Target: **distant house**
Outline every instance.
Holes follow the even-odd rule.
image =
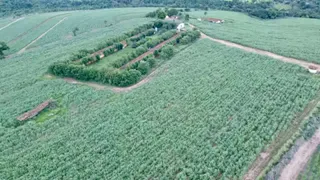
[[[215,23],[219,24],[224,22],[224,20],[215,18],[205,18],[204,20],[214,23]]]

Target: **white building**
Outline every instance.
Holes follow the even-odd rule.
[[[177,27],[177,31],[179,31],[179,32],[183,29],[184,29],[185,26],[184,23],[180,23]]]

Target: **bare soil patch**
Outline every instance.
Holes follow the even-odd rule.
[[[304,168],[314,152],[316,151],[318,146],[320,143],[320,129],[318,129],[311,139],[305,142],[298,150],[294,155],[293,159],[290,162],[283,170],[281,173],[279,180],[293,180],[298,178],[299,174]]]
[[[24,121],[32,118],[39,114],[40,112],[50,105],[50,103],[54,102],[52,100],[48,100],[44,102],[39,105],[34,109],[23,114],[17,117],[18,120],[20,121]]]

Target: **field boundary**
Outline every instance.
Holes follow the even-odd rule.
[[[307,141],[302,144],[294,155],[290,162],[285,167],[282,171],[279,180],[297,179],[300,173],[304,168],[307,164],[309,160],[317,149],[317,148],[320,143],[320,129],[318,129],[314,135]]]
[[[4,29],[17,22],[24,19],[26,17],[22,17],[18,19],[17,19],[14,21],[10,23],[5,26],[0,28],[0,31]]]
[[[270,57],[284,62],[287,63],[295,64],[307,69],[309,69],[309,66],[313,66],[317,68],[318,69],[320,69],[320,64],[312,63],[313,62],[308,62],[304,60],[297,59],[280,55],[264,50],[246,46],[235,43],[228,41],[211,37],[200,31],[201,33],[201,38],[205,38],[221,44],[223,44],[227,46],[236,48],[249,52],[261,55]],[[197,28],[197,27],[189,23],[189,26],[193,28]]]
[[[17,54],[21,54],[30,46],[36,42],[43,37],[53,29],[65,20],[67,17],[65,17],[49,29],[34,40],[19,51]]]
[[[272,157],[276,155],[282,147],[286,145],[286,142],[292,138],[297,132],[299,132],[301,124],[312,112],[317,106],[320,101],[320,92],[318,92],[315,97],[309,102],[302,112],[297,115],[292,121],[290,126],[289,126],[287,130],[283,131],[280,132],[277,136],[270,144],[265,152],[261,152],[254,162],[251,165],[249,169],[245,175],[243,179],[246,180],[253,180],[260,176],[269,163],[271,160],[272,162]]]
[[[44,20],[40,23],[28,30],[21,34],[15,38],[9,41],[8,44],[10,44],[14,43],[20,39],[24,36],[28,34],[30,32],[36,29],[37,29],[43,24],[56,17],[66,15],[71,13],[64,13],[66,14],[61,14],[50,17]]]

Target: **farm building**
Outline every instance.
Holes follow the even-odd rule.
[[[168,20],[178,20],[179,18],[179,16],[169,16],[171,17],[167,16],[166,17],[165,19]]]
[[[224,22],[224,20],[215,18],[205,18],[204,20],[214,23],[215,23],[219,24]]]

